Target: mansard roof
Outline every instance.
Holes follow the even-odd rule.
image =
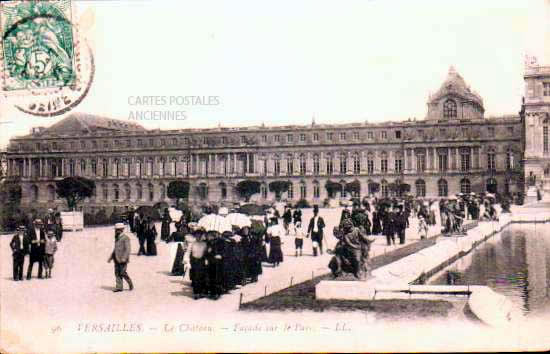
[[[71,135],[76,133],[81,134],[86,134],[100,132],[142,132],[146,130],[141,125],[131,122],[108,118],[86,113],[72,113],[72,114],[48,128],[35,131],[34,134],[43,135]]]

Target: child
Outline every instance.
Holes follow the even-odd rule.
[[[302,252],[303,244],[304,233],[301,227],[301,221],[297,221],[294,227],[295,241],[295,246],[296,252],[295,256],[298,257],[298,250],[299,252],[299,256],[302,256]]]
[[[53,267],[54,263],[54,255],[57,250],[57,242],[53,230],[47,231],[47,239],[45,245],[45,255],[44,264],[46,272],[46,278],[51,278],[51,271]]]

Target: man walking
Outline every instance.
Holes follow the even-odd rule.
[[[24,260],[25,256],[29,251],[29,240],[25,233],[25,226],[19,226],[16,233],[11,240],[10,245],[12,251],[13,261],[13,277],[14,281],[23,280],[23,274]]]
[[[127,273],[127,265],[129,262],[130,252],[131,246],[129,237],[123,233],[125,227],[123,223],[115,223],[115,242],[114,249],[108,261],[114,260],[114,268],[116,280],[116,287],[112,292],[121,292],[123,289],[123,278],[128,284],[129,290],[133,290],[133,283]]]
[[[318,215],[319,211],[318,205],[314,205],[313,211],[314,215],[310,220],[308,228],[308,238],[310,234],[313,242],[317,242],[319,246],[320,254],[323,255],[323,248],[322,244],[323,238],[323,231],[325,224],[323,218]],[[314,250],[314,256],[318,256],[315,248]]]

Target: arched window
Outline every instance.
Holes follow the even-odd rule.
[[[382,152],[380,155],[381,159],[380,161],[381,165],[380,164],[381,172],[383,173],[387,173],[388,171],[388,165],[387,154],[386,152]]]
[[[469,179],[465,178],[463,178],[460,183],[460,185],[461,193],[465,194],[469,194],[471,191],[471,185]]]
[[[313,194],[314,198],[320,198],[320,188],[319,183],[318,181],[314,181],[313,184]]]
[[[318,154],[314,154],[313,157],[313,172],[315,175],[319,175],[320,171],[320,161],[319,156]]]
[[[326,157],[326,171],[328,175],[332,175],[333,173],[333,161],[332,154],[328,153]]]
[[[306,158],[305,154],[300,154],[299,159],[299,165],[300,175],[305,175],[306,173]]]
[[[498,188],[496,179],[494,178],[489,178],[486,182],[486,188],[487,192],[492,193],[496,193]]]
[[[91,172],[92,176],[96,176],[97,174],[97,161],[94,159],[92,159],[91,162]]]
[[[159,188],[160,200],[163,201],[166,199],[166,190],[165,185],[161,183],[159,186]]]
[[[288,199],[294,199],[294,189],[293,184],[290,180],[289,182],[290,182],[289,184],[287,193]]]
[[[118,201],[119,199],[120,193],[118,184],[114,184],[113,187],[114,197],[114,201]]]
[[[300,199],[306,199],[307,195],[306,190],[306,183],[303,181],[301,181],[300,184]]]
[[[37,201],[38,199],[39,191],[37,186],[36,185],[32,185],[31,188],[31,192],[30,199],[33,201]]]
[[[125,176],[129,176],[130,162],[129,158],[123,158],[122,163],[122,175]]]
[[[274,172],[275,176],[278,176],[280,173],[280,159],[279,155],[276,154],[274,157]]]
[[[142,184],[137,184],[136,186],[137,198],[136,198],[138,201],[143,199],[143,189],[141,185]]]
[[[340,197],[345,198],[347,197],[347,192],[345,188],[346,184],[346,181],[344,180],[342,180],[339,182],[341,187],[340,192]]]
[[[440,179],[438,182],[438,196],[441,197],[447,197],[448,195],[448,184],[446,180],[444,179]]]
[[[361,169],[360,157],[358,152],[355,152],[353,155],[353,168],[354,174],[359,174]]]
[[[102,176],[104,177],[108,177],[108,161],[107,159],[103,159],[102,162]]]
[[[487,157],[487,169],[490,171],[495,171],[496,169],[496,158],[495,149],[491,147],[488,148]]]
[[[153,172],[153,160],[154,159],[150,158],[147,160],[146,167],[146,175],[148,176],[152,176]]]
[[[125,192],[125,198],[126,200],[130,200],[131,198],[131,188],[129,184],[125,184],[124,186]]]
[[[204,200],[208,198],[208,188],[207,184],[203,182],[203,183],[200,184],[198,189],[199,195],[199,197],[203,200]]]
[[[113,165],[113,174],[116,178],[117,177],[120,175],[120,163],[119,159],[115,159]]]
[[[293,175],[294,173],[294,160],[292,155],[290,153],[287,157],[287,174],[289,175]]]
[[[227,197],[227,187],[225,183],[223,182],[222,182],[218,185],[220,186],[221,198],[222,199],[226,199]]]
[[[340,173],[342,174],[346,174],[347,172],[347,154],[343,152],[341,153],[340,154]]]
[[[143,165],[143,160],[142,158],[138,158],[136,161],[136,175],[139,176],[143,176],[144,172]]]
[[[47,189],[48,193],[48,201],[50,201],[50,202],[55,200],[56,194],[55,189],[52,185],[48,185]]]
[[[148,193],[149,201],[153,201],[154,199],[154,188],[153,184],[149,183],[148,186]]]
[[[161,157],[159,163],[159,176],[164,176],[165,172],[166,163],[166,159],[163,157]]]
[[[103,200],[106,201],[108,200],[108,188],[106,184],[103,184],[102,186]]]
[[[371,152],[370,151],[367,155],[367,173],[370,174],[374,174],[374,154]]]
[[[177,158],[175,157],[174,156],[171,160],[171,169],[170,173],[172,176],[176,176],[177,174]]]
[[[457,105],[455,101],[450,99],[449,99],[444,102],[443,109],[443,114],[444,118],[456,118],[457,116]]]
[[[71,159],[69,162],[69,176],[75,176],[76,174],[76,165],[75,161]]]
[[[388,197],[388,185],[386,180],[382,180],[380,184],[381,192],[383,197]]]
[[[415,182],[416,192],[416,196],[419,197],[425,197],[426,195],[426,184],[424,180],[420,179]]]
[[[85,159],[81,159],[80,162],[80,176],[85,176],[86,174],[86,161]]]

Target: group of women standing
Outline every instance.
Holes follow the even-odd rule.
[[[262,259],[265,253],[265,247],[263,243],[263,235],[266,229],[262,227],[245,227],[233,230],[235,232],[226,232],[222,234],[212,231],[207,232],[202,228],[196,228],[192,233],[195,241],[191,243],[189,258],[191,267],[190,276],[195,299],[206,297],[217,299],[222,295],[234,289],[239,285],[244,285],[249,282],[256,282],[262,273]]]

